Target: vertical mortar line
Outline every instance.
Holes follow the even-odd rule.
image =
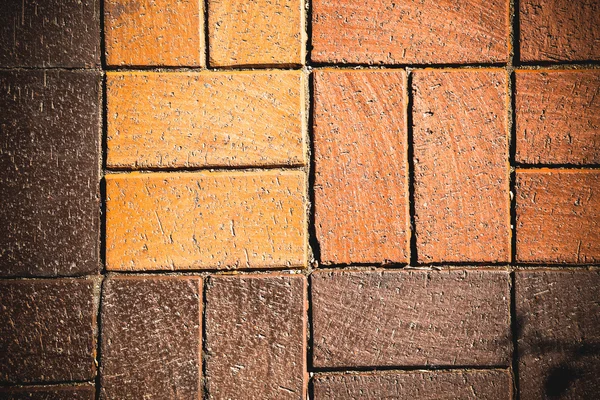
[[[413,102],[412,83],[413,77],[412,72],[412,68],[408,67],[406,69],[407,76],[406,97],[407,101],[406,120],[407,161],[408,187],[409,227],[410,227],[409,238],[409,246],[410,250],[409,259],[409,266],[414,267],[418,265],[416,219],[415,196],[415,177],[414,150],[413,111]]]
[[[208,69],[210,67],[209,62],[209,4],[209,0],[197,0],[203,3],[203,8],[203,16],[202,16],[204,24],[203,25],[203,32],[199,32],[203,37],[204,51],[204,68]]]

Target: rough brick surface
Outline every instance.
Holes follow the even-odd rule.
[[[14,387],[0,388],[0,399],[3,400],[86,400],[95,400],[95,389],[93,385],[85,384],[81,385],[75,385],[71,386],[67,385],[57,386]]]
[[[516,307],[519,330],[518,340],[520,397],[524,400],[543,399],[595,399],[600,391],[600,304],[597,297],[600,292],[600,273],[596,271],[522,271],[516,273]]]
[[[533,71],[516,71],[516,124],[517,128],[516,145],[516,160],[523,163],[536,164],[591,164],[600,163],[600,70],[533,70]]]
[[[73,275],[96,272],[98,268],[99,210],[99,195],[100,89],[100,74],[96,72],[34,71],[0,71],[0,193],[2,204],[0,212],[0,276],[31,275],[38,276]]]
[[[493,0],[485,2],[477,0],[438,1],[434,0],[382,1],[344,0],[312,0],[312,46],[311,59],[316,62],[343,63],[427,64],[432,63],[480,63],[505,62],[508,57],[509,2],[505,0]]]
[[[105,281],[102,306],[102,350],[101,399],[141,399],[146,398],[167,399],[201,399],[201,355],[202,279],[197,277],[157,277],[143,276],[109,278]]]
[[[519,0],[520,44],[520,60],[525,61],[571,61],[600,60],[600,47],[598,43],[600,39],[600,2],[596,0]]]
[[[509,276],[506,271],[473,270],[469,271],[370,271],[366,272],[336,271],[314,272],[311,277],[313,349],[313,366],[321,368],[330,367],[341,368],[391,366],[510,365],[511,355],[509,301],[510,297]]]
[[[250,275],[234,277],[211,277],[207,284],[206,299],[206,375],[208,399],[306,399],[306,302],[306,279],[300,275]]]
[[[259,172],[225,172],[121,174],[107,176],[107,227],[106,256],[107,270],[198,269],[304,267],[306,263],[306,251],[305,174],[300,171],[272,171]]]
[[[244,72],[158,73],[151,72],[109,73],[107,81],[108,125],[108,166],[122,168],[156,168],[234,166],[301,165],[305,163],[305,79],[301,71]]]
[[[104,29],[107,65],[116,65],[143,66],[149,65],[166,66],[204,66],[204,31],[203,22],[204,18],[203,1],[193,0],[105,0],[104,11]]]
[[[517,170],[516,177],[516,259],[520,262],[545,263],[571,263],[575,264],[596,263],[600,261],[600,170],[543,170]]]
[[[512,385],[510,372],[502,370],[463,370],[455,371],[381,372],[353,374],[317,374],[312,381],[314,393],[314,400],[374,400],[387,399],[450,400],[461,399],[478,400],[482,399],[491,400],[512,400]]]
[[[413,107],[415,188],[415,226],[417,241],[417,254],[419,262],[508,262],[510,254],[510,219],[507,108],[507,83],[505,71],[470,69],[466,70],[418,70],[414,72],[413,85],[414,103]]]
[[[0,67],[91,67],[100,65],[100,0],[1,0],[0,6]]]
[[[99,291],[99,281],[91,279],[60,279],[56,280],[8,280],[0,281],[0,383],[15,383],[92,380],[95,374],[96,333],[97,295]]]
[[[209,48],[210,66],[288,65],[300,65],[304,63],[305,51],[304,0],[262,0],[248,1],[208,0]]]
[[[409,237],[406,103],[406,73],[401,70],[379,70],[361,71],[339,70],[323,70],[315,72],[314,139],[315,163],[315,222],[323,263],[379,263],[388,261],[406,263],[409,258]]]

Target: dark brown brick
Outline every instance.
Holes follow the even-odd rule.
[[[0,210],[0,249],[0,276],[36,276],[77,275],[96,272],[98,268],[99,250],[99,183],[100,97],[101,76],[100,72],[39,71],[0,71],[0,171],[0,196],[2,203]]]
[[[573,61],[600,60],[600,48],[598,44],[600,40],[600,0],[519,0],[520,47],[520,60],[525,61]]]
[[[306,364],[305,360],[306,346],[306,279],[300,275],[246,275],[231,277],[211,277],[207,284],[206,299],[206,375],[208,399],[306,399]]]
[[[0,6],[0,67],[91,67],[100,65],[100,0],[1,0]]]
[[[522,400],[539,399],[559,399],[563,400],[596,399],[600,390],[600,304],[598,295],[600,291],[600,271],[562,271],[521,271],[516,273],[516,301],[517,321],[519,325],[518,347],[519,359],[519,387]]]
[[[16,387],[0,388],[0,400],[81,400],[95,400],[95,390],[94,385],[86,384],[76,385],[71,386],[67,385],[55,386]]]
[[[202,301],[202,279],[197,277],[139,276],[135,277],[115,277],[106,279],[103,291],[102,312],[102,346],[101,399],[141,399],[145,398],[168,399],[197,399],[202,397],[201,382],[201,358],[202,334],[201,329]]]
[[[406,75],[403,70],[371,70],[363,71],[341,70],[320,70],[315,73],[314,149],[315,153],[315,224],[321,252],[321,263],[375,263],[392,262],[407,263],[409,259],[409,230],[407,168]]]
[[[516,145],[516,160],[523,163],[536,164],[593,164],[600,163],[600,70],[524,70],[516,72],[516,124],[517,128]]]
[[[90,380],[94,378],[95,370],[97,300],[99,289],[99,280],[89,279],[59,279],[55,280],[10,280],[0,281],[0,382],[18,383]]]
[[[378,372],[370,373],[318,374],[313,379],[314,400],[352,400],[356,399],[367,400],[391,399],[422,400],[446,400],[465,399],[478,400],[482,399],[491,400],[509,400],[513,398],[511,376],[507,370],[457,370],[453,371]]]
[[[510,218],[507,107],[507,77],[505,71],[492,69],[465,69],[461,70],[418,70],[414,72],[413,86],[414,102],[413,109],[415,184],[415,227],[417,242],[417,257],[420,262],[508,262],[510,255]]]
[[[520,262],[539,263],[559,263],[582,264],[600,262],[600,170],[590,170],[531,169],[523,170],[517,169],[516,177],[516,260]]]
[[[319,271],[311,274],[313,349],[313,366],[320,368],[332,367],[341,368],[388,366],[402,366],[509,365],[511,358],[509,299],[509,274],[505,271],[474,270],[418,271],[403,270],[399,271]]]
[[[368,2],[361,0],[312,0],[312,60],[317,62],[344,63],[426,64],[435,63],[479,63],[506,62],[508,57],[509,0],[492,0],[485,2],[474,0],[439,1],[435,0],[406,0],[402,1],[386,0]]]

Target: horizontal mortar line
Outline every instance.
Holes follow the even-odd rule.
[[[539,164],[519,163],[515,162],[511,167],[518,169],[535,169],[568,170],[579,170],[596,169],[600,169],[600,164]]]
[[[0,383],[0,388],[33,388],[38,387],[57,386],[61,385],[72,386],[83,386],[87,384],[95,385],[96,377],[89,380],[82,380],[48,381],[46,382],[36,381],[24,383],[8,383],[4,382]]]
[[[373,366],[359,367],[355,366],[351,367],[316,367],[308,368],[309,373],[319,374],[332,373],[336,374],[369,372],[371,373],[384,372],[388,373],[393,372],[397,372],[401,373],[406,372],[418,372],[422,371],[431,372],[456,371],[475,370],[483,371],[496,370],[510,370],[510,365],[454,365],[424,365],[422,366]]]
[[[103,278],[104,274],[100,273],[96,274],[83,273],[83,274],[62,275],[48,276],[50,275],[38,276],[26,276],[22,275],[12,276],[0,276],[0,281],[12,281],[10,280],[19,281],[32,281],[55,280],[75,280],[92,279],[96,279]]]
[[[258,172],[275,170],[298,171],[306,172],[307,165],[297,164],[292,165],[278,165],[256,166],[235,166],[185,167],[181,168],[177,167],[173,168],[160,168],[162,167],[153,168],[131,169],[132,168],[106,167],[104,170],[104,176],[115,174],[149,173],[193,173],[206,171],[207,172]]]
[[[300,268],[292,269],[284,267],[280,268],[238,269],[192,269],[170,270],[141,270],[137,271],[127,270],[106,270],[106,277],[115,276],[182,276],[197,277],[220,276],[239,276],[241,277],[249,275],[268,275],[272,274],[283,275],[302,275],[307,276],[310,274],[310,270],[306,268]]]
[[[395,270],[396,269],[414,269],[425,268],[432,269],[438,267],[509,267],[511,262],[468,262],[443,262],[421,263],[412,264],[400,263],[391,263],[387,264],[381,263],[347,263],[349,264],[334,263],[328,264],[320,263],[316,269],[334,269],[332,270],[351,268],[375,268]]]
[[[254,71],[300,71],[304,69],[304,65],[291,66],[289,67],[278,65],[265,65],[258,67],[246,67],[242,66],[236,67],[202,67],[180,66],[108,66],[103,68],[104,71],[111,72],[133,72],[137,71],[152,72],[232,72],[241,71],[245,72]]]
[[[508,67],[508,63],[430,63],[410,63],[396,64],[376,63],[372,64],[364,63],[336,63],[321,62],[308,64],[306,66],[314,69],[319,68],[353,69],[423,69],[427,68],[436,69],[477,69],[500,68],[504,68]]]

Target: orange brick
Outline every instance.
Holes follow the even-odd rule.
[[[106,262],[108,270],[213,269],[231,269],[306,267],[306,250],[305,173],[298,171],[272,171],[258,172],[222,172],[126,174],[107,175],[107,206]]]
[[[172,66],[204,66],[204,51],[203,2],[198,0],[105,0],[105,31],[106,62],[110,65],[121,65],[140,66],[149,65]]]
[[[208,0],[209,48],[210,66],[290,65],[302,65],[305,58],[304,0],[260,0],[250,1]]]
[[[107,166],[119,168],[167,167],[301,165],[305,164],[305,77],[301,71],[248,71],[244,72],[168,72],[164,73],[146,72],[107,73],[108,131]]]

